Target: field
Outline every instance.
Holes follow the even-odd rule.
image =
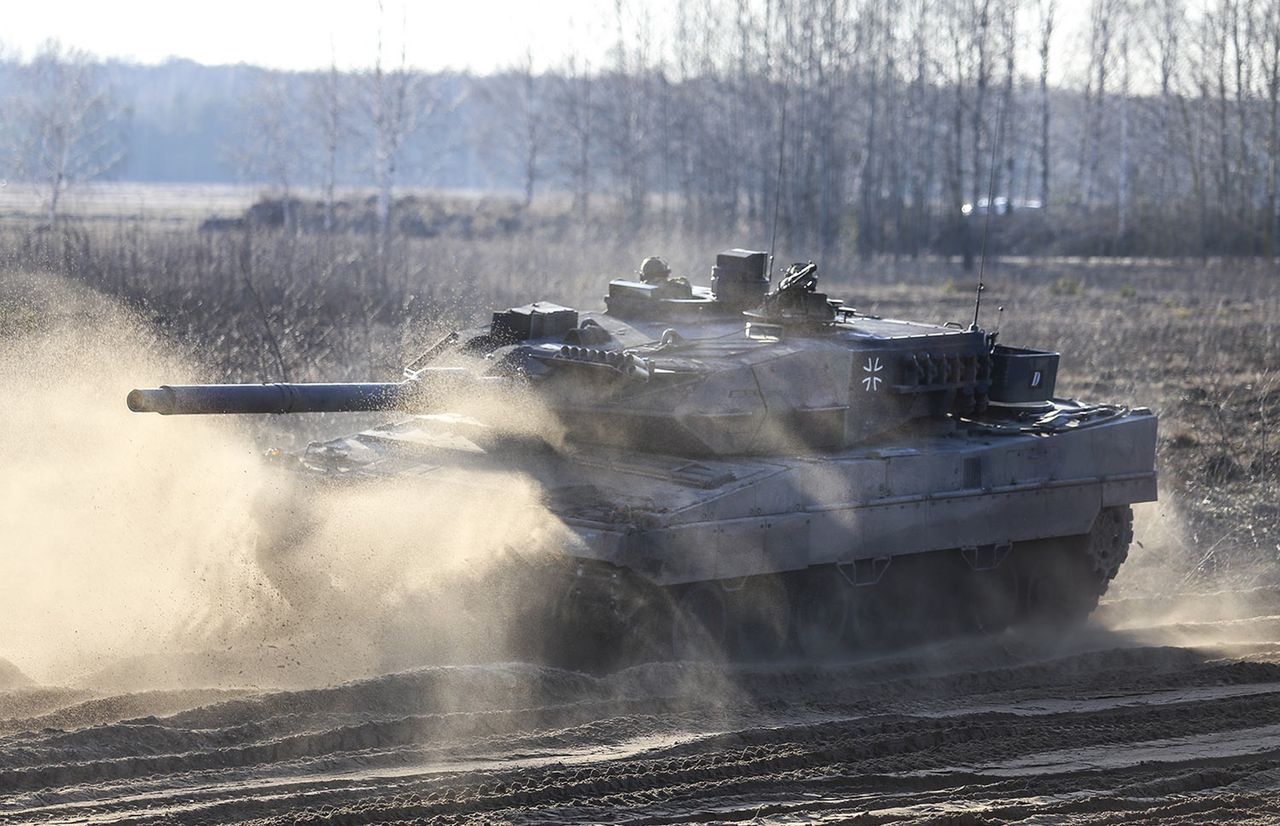
[[[395,378],[401,366],[449,330],[485,321],[487,311],[537,299],[596,308],[610,278],[631,272],[645,255],[664,254],[677,272],[705,284],[714,252],[753,238],[695,238],[659,227],[630,232],[539,223],[540,230],[396,239],[383,256],[368,235],[291,233],[263,227],[201,233],[197,216],[237,208],[227,200],[177,208],[175,221],[129,207],[45,231],[19,201],[0,228],[0,378],[10,390],[8,460],[0,474],[0,534],[17,540],[0,562],[8,637],[0,643],[0,822],[673,822],[1026,822],[1269,822],[1280,798],[1280,739],[1273,723],[1280,698],[1280,507],[1276,500],[1280,447],[1271,431],[1280,415],[1280,270],[1273,264],[1228,260],[1001,260],[988,262],[982,319],[1004,342],[1060,350],[1059,394],[1152,408],[1160,414],[1161,502],[1137,509],[1139,543],[1090,625],[1066,635],[1020,631],[826,663],[784,662],[762,665],[649,663],[602,676],[525,663],[443,664],[405,642],[433,632],[412,600],[322,605],[304,616],[283,613],[255,564],[252,510],[261,450],[355,427],[347,416],[216,424],[133,416],[122,409],[128,388],[158,381]],[[863,260],[837,249],[820,261],[821,288],[868,313],[941,322],[972,320],[975,275],[946,260]],[[301,563],[325,576],[398,577],[411,565],[358,545]],[[351,512],[382,527],[381,539],[400,544],[401,506]],[[458,498],[453,519],[497,520],[496,504]]]

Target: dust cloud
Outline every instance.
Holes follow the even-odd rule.
[[[1213,558],[1216,548],[1197,543],[1177,493],[1164,490],[1158,502],[1134,505],[1134,539],[1129,555],[1095,615],[1096,624],[1129,637],[1140,644],[1191,647],[1224,655],[1258,644],[1272,645],[1280,628],[1277,623],[1259,621],[1259,617],[1280,616],[1280,593],[1273,588],[1242,589],[1229,572],[1205,563]]]
[[[1161,499],[1157,502],[1132,505],[1134,538],[1127,558],[1109,589],[1108,597],[1145,598],[1181,592],[1187,588],[1187,561],[1192,552],[1188,549],[1186,524],[1176,495],[1161,490]]]
[[[501,657],[520,616],[501,609],[538,582],[518,569],[538,567],[538,549],[563,540],[530,481],[508,474],[479,475],[457,490],[443,491],[410,481],[379,487],[301,485],[263,460],[242,420],[219,417],[163,417],[128,413],[123,398],[131,387],[196,380],[196,369],[175,356],[129,312],[90,291],[47,277],[11,277],[0,295],[0,379],[8,394],[1,415],[7,441],[0,479],[0,657],[38,682],[79,684],[99,690],[228,685],[313,685],[473,654]],[[507,592],[472,588],[497,568],[508,573]]]

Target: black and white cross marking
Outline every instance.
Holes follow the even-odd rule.
[[[861,380],[865,390],[869,392],[878,390],[878,388],[883,379],[877,374],[882,371],[883,365],[879,357],[868,357],[865,364],[862,368],[868,375]]]

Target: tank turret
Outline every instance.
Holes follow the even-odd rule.
[[[439,393],[424,392],[423,380],[446,381],[456,389],[503,379],[524,383],[562,420],[571,440],[656,452],[716,455],[787,453],[801,449],[844,450],[917,419],[983,412],[993,395],[1008,394],[1007,381],[1022,377],[1005,364],[1015,358],[982,330],[890,320],[861,313],[817,291],[817,267],[812,262],[792,267],[773,292],[766,292],[765,254],[733,249],[720,255],[713,270],[714,289],[690,287],[683,279],[674,292],[655,280],[611,282],[607,313],[585,313],[543,301],[495,313],[490,326],[455,337],[431,355],[434,359],[450,350],[486,357],[475,367],[409,369],[407,379],[397,383],[197,385],[134,390],[128,397],[130,409],[168,414],[227,413],[292,413],[395,410],[426,412]],[[1023,388],[1019,401],[1051,398],[1054,371],[1045,369],[1034,388]]]

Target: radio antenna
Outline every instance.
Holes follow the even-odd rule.
[[[778,160],[777,173],[775,181],[775,194],[771,233],[768,255],[766,276],[771,276],[773,269],[782,185],[782,179],[784,168],[785,144],[787,120],[787,79],[784,72],[783,78],[781,120],[778,147]]]
[[[997,112],[997,139],[993,141],[986,204],[986,209],[980,254],[978,283],[976,288],[974,317],[971,329],[978,330],[982,296],[985,289],[984,276],[991,216],[995,208],[994,199],[994,185],[1000,148],[1004,135],[1004,110],[1003,101],[999,101]]]

